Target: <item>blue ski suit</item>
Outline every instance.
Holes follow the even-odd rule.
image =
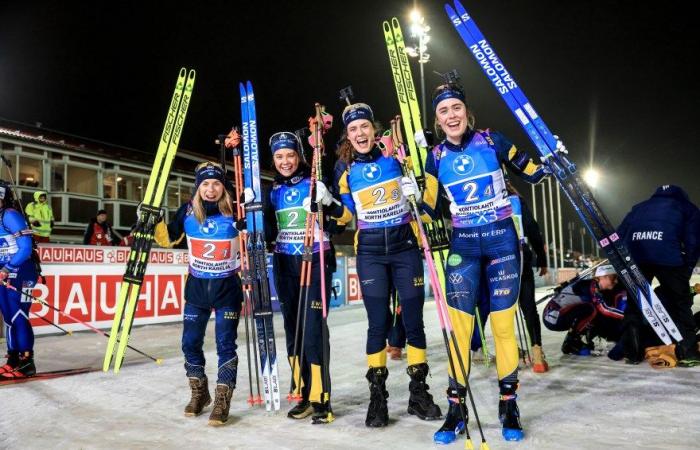
[[[20,290],[31,290],[37,282],[37,274],[32,257],[32,232],[22,214],[13,208],[1,208],[0,213],[0,265],[3,271],[8,272],[7,283]],[[21,353],[33,350],[34,340],[34,334],[28,317],[32,299],[4,286],[0,286],[0,311],[3,315],[8,352],[17,352]]]
[[[514,328],[514,318],[520,283],[521,255],[519,240],[512,216],[513,212],[501,165],[505,165],[528,182],[538,183],[545,174],[543,167],[535,164],[500,133],[485,131],[470,131],[464,135],[460,146],[444,141],[433,149],[426,161],[426,190],[423,198],[425,211],[434,216],[438,199],[449,201],[453,227],[446,271],[446,295],[449,312],[458,341],[459,348],[468,372],[470,347],[474,325],[475,307],[481,291],[480,281],[484,278],[490,303],[492,333],[495,341],[498,379],[502,382],[517,383],[518,354]],[[450,384],[454,387],[465,386],[465,381],[462,373],[453,374],[450,368]]]

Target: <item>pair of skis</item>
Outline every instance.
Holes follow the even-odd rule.
[[[113,361],[114,372],[118,373],[123,362],[139,298],[142,283],[149,259],[150,252],[154,238],[154,229],[162,214],[161,205],[166,189],[172,164],[177,151],[192,93],[196,75],[194,70],[181,68],[170,104],[146,190],[143,200],[138,209],[138,219],[133,233],[134,237],[120,289],[103,364],[103,371],[108,372]]]
[[[652,289],[594,198],[590,190],[576,171],[576,167],[567,157],[562,144],[551,132],[524,94],[459,0],[454,0],[454,7],[445,3],[445,9],[452,23],[462,39],[498,92],[536,147],[543,163],[549,168],[585,225],[605,252],[608,259],[619,275],[628,292],[658,336],[666,344],[671,344],[671,338],[680,341],[682,337],[666,310]]]
[[[402,123],[406,133],[406,140],[412,164],[412,171],[421,190],[425,187],[425,176],[424,171],[427,149],[420,146],[415,140],[414,136],[416,132],[423,131],[419,105],[418,101],[401,28],[398,19],[394,17],[389,21],[383,21],[383,29],[396,92],[401,114],[404,119]],[[425,224],[425,231],[433,253],[433,257],[437,262],[438,279],[443,286],[445,282],[444,270],[449,246],[449,237],[443,220],[438,212],[438,218],[432,222]]]
[[[270,289],[267,268],[264,222],[260,172],[259,152],[255,100],[252,84],[249,80],[245,85],[241,82],[239,86],[242,121],[243,171],[245,188],[254,191],[254,200],[245,205],[247,231],[242,233],[241,240],[242,279],[246,294],[251,300],[260,367],[263,383],[264,402],[267,411],[280,410],[280,391]]]

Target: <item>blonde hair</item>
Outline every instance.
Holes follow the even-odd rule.
[[[233,200],[224,183],[223,193],[217,204],[219,210],[222,215],[228,217],[233,217]],[[196,190],[191,201],[193,213],[198,222],[202,224],[206,217],[206,213],[201,196],[199,194],[199,186]],[[202,163],[201,163],[195,168],[195,172],[206,166],[214,166],[223,169],[221,164],[215,162],[207,161]]]

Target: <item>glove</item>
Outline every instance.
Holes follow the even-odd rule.
[[[244,208],[246,206],[245,205],[250,203],[254,201],[255,199],[255,194],[252,188],[248,187],[244,189],[243,194],[243,198],[241,203]]]
[[[31,225],[34,227],[39,227],[41,225],[39,221],[35,220],[31,222]]]
[[[0,282],[5,282],[6,280],[9,276],[9,272],[7,269],[3,268],[4,269],[0,269]]]
[[[457,206],[454,202],[450,202],[449,207],[450,213],[453,215],[458,215],[459,209],[458,204]]]
[[[333,201],[333,197],[323,182],[317,180],[316,185],[316,202],[321,204],[325,206],[330,206]]]
[[[414,135],[414,139],[416,143],[419,147],[428,148],[433,145],[433,135],[430,131],[424,130],[417,130]]]
[[[414,195],[416,203],[420,203],[421,199],[421,194],[416,182],[413,178],[404,176],[402,177],[400,182],[401,184],[401,190],[404,197],[409,198]]]
[[[311,213],[312,211],[312,202],[310,197],[305,197],[307,198],[304,198],[302,205],[304,209],[307,213]]]
[[[556,146],[556,151],[561,153],[568,154],[568,151],[563,143],[558,136],[559,135],[553,135],[552,137],[557,141]]]

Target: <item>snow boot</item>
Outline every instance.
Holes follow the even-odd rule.
[[[188,378],[191,391],[191,399],[187,406],[185,407],[184,414],[189,417],[198,416],[202,411],[204,407],[208,406],[211,402],[211,397],[208,388],[208,380],[206,376],[202,378],[192,377]]]
[[[27,351],[22,353],[18,353],[17,365],[10,371],[0,374],[0,377],[13,379],[20,378],[25,378],[34,376],[36,373],[36,368],[34,362],[32,351]]]
[[[369,368],[366,374],[366,378],[369,382],[370,396],[370,401],[365,423],[369,427],[384,427],[388,425],[388,412],[387,399],[389,395],[386,389],[385,384],[388,375],[388,371],[386,367]]]
[[[18,366],[19,362],[19,352],[15,351],[8,351],[8,353],[5,357],[7,358],[7,362],[0,368],[0,374],[11,372]]]
[[[438,444],[449,444],[456,440],[457,434],[464,434],[468,420],[468,410],[466,406],[466,390],[463,386],[458,388],[447,388],[447,395],[449,404],[448,411],[446,415],[444,423],[438,431],[434,433],[434,442]]]
[[[231,386],[224,384],[217,384],[215,391],[214,405],[210,415],[208,424],[211,426],[219,426],[225,424],[228,419],[231,400],[233,389]]]
[[[425,381],[429,371],[429,366],[425,363],[408,366],[407,373],[411,379],[409,386],[410,393],[409,398],[408,413],[416,416],[423,420],[433,420],[440,419],[442,415],[439,406],[434,403],[432,395],[428,391],[429,387]]]
[[[334,417],[329,402],[319,403],[313,402],[311,404],[313,409],[312,420],[312,424],[324,424],[331,423],[334,419]]]
[[[572,331],[569,331],[566,336],[561,348],[562,353],[567,354],[585,356],[590,356],[590,349],[583,341],[580,335]]]
[[[314,410],[311,403],[306,399],[302,399],[287,413],[287,417],[293,419],[297,419],[297,420],[305,418],[312,414]]]
[[[548,364],[545,358],[541,345],[532,345],[533,372],[538,373],[546,373],[549,369]]]
[[[524,433],[520,421],[520,416],[518,407],[516,402],[517,396],[515,392],[517,388],[517,383],[513,383],[499,382],[500,387],[499,408],[499,419],[502,424],[502,434],[505,440],[510,441],[521,441],[524,437]]]

